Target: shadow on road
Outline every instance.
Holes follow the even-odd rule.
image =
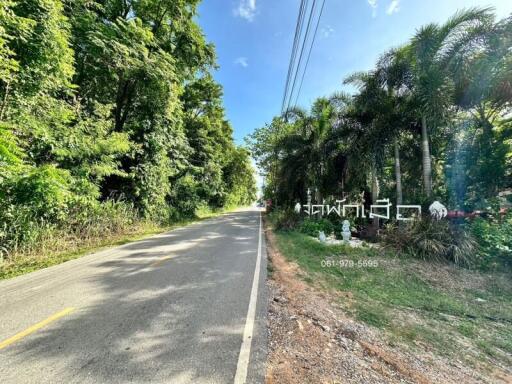
[[[131,252],[126,257],[102,261],[93,266],[100,271],[80,278],[97,292],[99,287],[101,293],[90,300],[86,306],[4,351],[13,363],[21,362],[32,367],[40,367],[40,378],[34,377],[34,382],[98,383],[113,382],[162,382],[175,383],[230,382],[235,372],[251,287],[257,249],[258,215],[249,211],[230,214],[171,232],[161,236],[123,246]],[[151,265],[155,257],[172,257],[157,266]],[[86,297],[88,293],[86,288],[82,294]]]

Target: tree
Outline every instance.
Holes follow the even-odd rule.
[[[191,174],[199,185],[199,196],[207,204],[215,206],[222,206],[226,200],[229,193],[229,188],[227,188],[223,179],[223,168],[230,160],[234,150],[234,146],[232,142],[232,128],[226,120],[222,103],[222,89],[213,79],[211,75],[206,75],[192,81],[186,85],[182,98],[185,111],[184,120],[184,127],[189,144],[192,150],[189,160],[191,167]]]
[[[254,170],[251,163],[250,154],[244,147],[238,147],[233,149],[229,161],[224,167],[223,171],[224,181],[229,192],[226,202],[226,206],[244,206],[248,205],[256,200],[256,183],[254,175]]]
[[[165,217],[166,199],[171,190],[170,180],[175,177],[186,164],[185,158],[189,150],[182,123],[183,111],[180,98],[185,80],[190,79],[200,70],[205,70],[214,63],[213,47],[205,42],[204,37],[193,20],[198,1],[122,2],[111,0],[103,3],[96,1],[67,1],[67,12],[73,23],[73,35],[76,48],[77,72],[75,80],[84,96],[82,102],[89,108],[96,103],[110,106],[112,112],[108,118],[113,120],[113,131],[128,134],[133,148],[121,161],[124,177],[117,175],[107,178],[102,188],[105,196],[123,196],[135,202],[144,215]]]
[[[234,145],[231,128],[222,105],[222,90],[209,73],[216,68],[214,46],[207,41],[196,21],[198,0],[125,1],[113,0],[6,0],[0,7],[0,187],[1,200],[0,228],[7,228],[9,220],[15,220],[10,212],[21,211],[27,230],[25,234],[36,233],[42,219],[53,228],[69,223],[71,212],[79,213],[77,220],[85,220],[85,224],[104,207],[117,209],[112,200],[123,200],[119,215],[165,221],[186,215],[193,215],[198,207],[219,208],[231,202],[246,202],[254,193],[252,171],[245,152]],[[188,206],[178,205],[181,197],[194,197]],[[25,237],[8,234],[13,244]],[[47,215],[44,206],[53,211]]]
[[[454,85],[448,69],[448,64],[457,54],[465,49],[475,40],[480,38],[487,25],[493,19],[489,8],[479,9],[475,8],[459,12],[442,25],[430,24],[420,28],[412,40],[409,49],[415,95],[417,99],[418,111],[421,121],[421,142],[424,191],[426,196],[430,197],[432,193],[432,164],[429,135],[429,124],[436,126],[445,118],[453,99]]]
[[[470,9],[458,13],[442,25],[432,24],[422,27],[408,43],[381,56],[373,70],[354,74],[345,81],[356,86],[357,90],[350,101],[320,98],[314,102],[310,112],[300,109],[293,109],[252,134],[249,141],[260,167],[267,173],[267,191],[287,205],[305,197],[304,192],[308,186],[317,185],[320,192],[316,198],[347,191],[354,193],[363,189],[376,200],[379,191],[388,194],[394,186],[398,205],[405,200],[423,202],[432,195],[432,175],[435,175],[437,199],[445,199],[454,190],[452,162],[462,160],[453,151],[462,146],[470,153],[466,158],[463,168],[470,187],[467,193],[474,195],[477,189],[487,197],[493,197],[502,188],[509,185],[510,123],[506,117],[510,110],[511,49],[510,18],[495,23],[490,9]],[[462,136],[474,139],[464,146],[454,145]],[[415,181],[421,164],[423,186]]]

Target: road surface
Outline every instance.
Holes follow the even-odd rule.
[[[249,209],[224,215],[143,240],[93,254],[72,261],[0,283],[0,383],[195,383],[263,383],[266,352],[266,256],[259,209]]]

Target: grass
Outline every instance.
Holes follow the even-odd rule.
[[[18,276],[65,262],[110,247],[118,246],[164,232],[228,212],[234,209],[226,209],[214,211],[204,209],[197,213],[195,218],[181,220],[171,225],[159,225],[155,223],[142,221],[135,224],[128,229],[120,233],[113,235],[83,238],[70,237],[64,234],[62,236],[54,235],[38,248],[29,252],[12,253],[8,259],[0,262],[0,280],[12,278]]]
[[[504,274],[473,271],[445,264],[434,264],[424,261],[398,257],[392,253],[369,248],[351,248],[343,245],[327,246],[308,236],[294,231],[283,232],[277,231],[276,236],[277,246],[285,258],[298,264],[307,275],[307,280],[320,287],[351,294],[342,296],[340,304],[357,319],[387,332],[392,340],[405,342],[414,347],[421,343],[433,349],[441,355],[454,356],[472,363],[485,356],[508,366],[512,365],[512,280]],[[344,265],[331,267],[322,266],[322,260],[344,260]],[[477,353],[474,357],[471,351],[460,357],[460,350],[467,350],[468,343]]]
[[[133,241],[139,240],[152,235],[165,231],[168,227],[159,226],[155,224],[140,224],[128,233],[119,234],[111,237],[106,237],[90,238],[86,240],[80,241],[80,239],[60,239],[60,247],[51,246],[49,250],[41,250],[40,252],[20,253],[15,253],[7,260],[0,264],[0,280],[11,278],[62,263],[108,247],[117,246]]]

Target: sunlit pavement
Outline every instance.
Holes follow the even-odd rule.
[[[243,362],[239,364],[243,333],[248,334],[247,320],[251,294],[256,294],[254,328],[249,336],[250,351],[247,372],[247,383],[263,382],[265,357],[266,278],[266,256],[263,235],[260,240],[260,213],[258,207],[228,214],[167,233],[87,256],[50,268],[0,283],[0,383],[231,383]],[[261,249],[260,276],[253,288],[253,283],[258,256],[259,240]]]

